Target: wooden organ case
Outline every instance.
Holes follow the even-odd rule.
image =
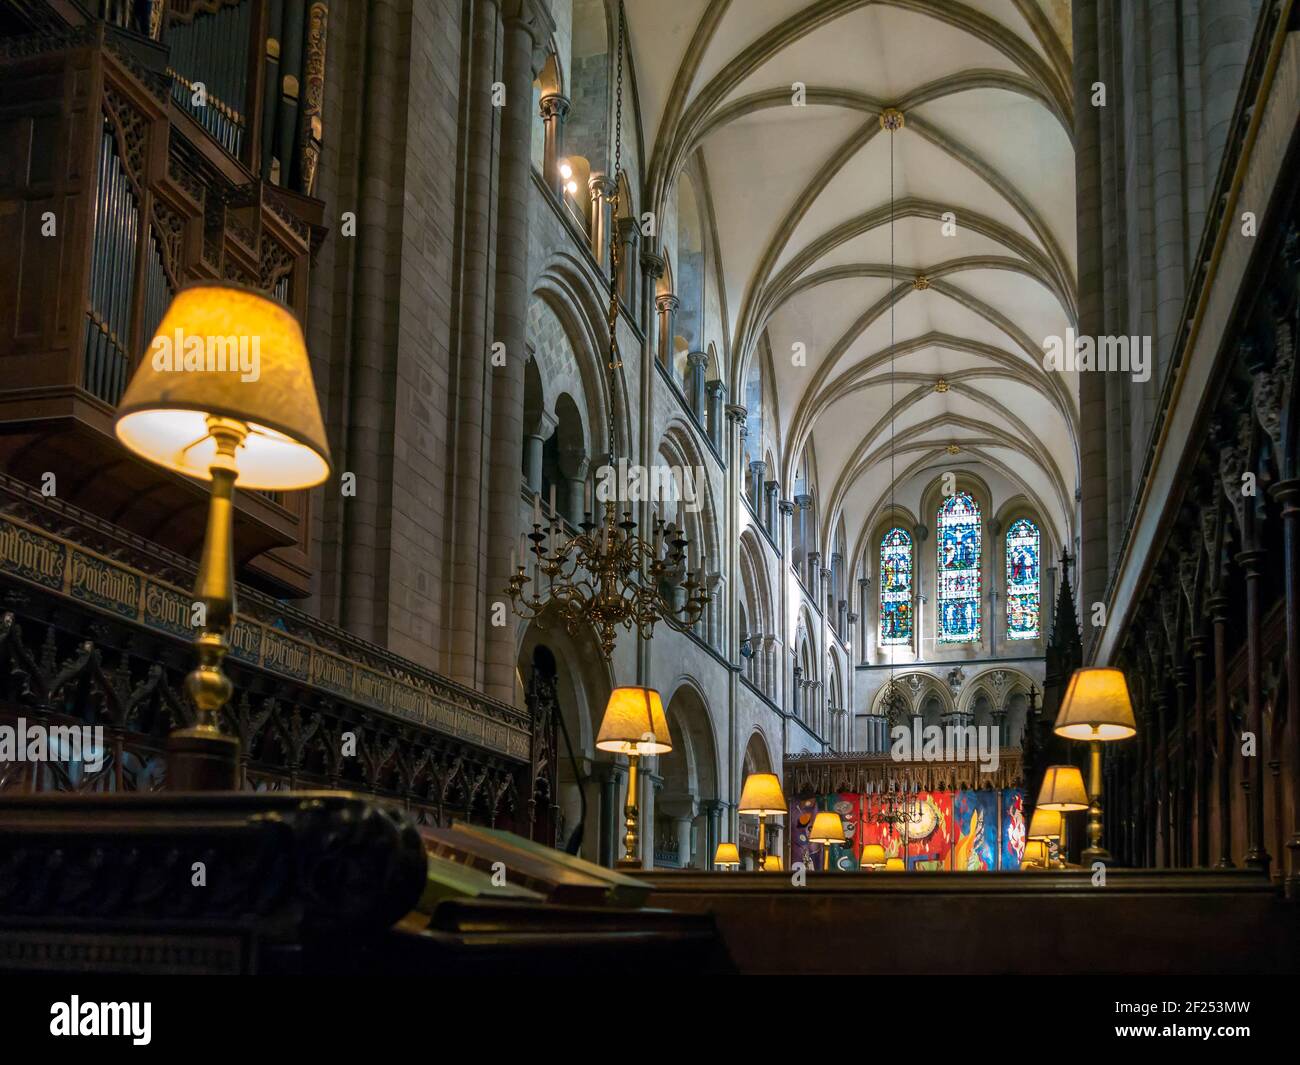
[[[0,26],[0,311],[0,461],[6,471],[141,536],[191,555],[202,541],[205,489],[136,460],[117,444],[112,431],[114,408],[172,295],[190,281],[222,279],[266,291],[304,318],[312,253],[324,236],[322,203],[311,196],[320,152],[327,4],[302,0],[183,0],[146,4],[100,3],[99,19],[79,16],[74,6],[26,0]],[[242,578],[284,598],[306,595],[310,585],[308,493],[240,493],[236,521]]]

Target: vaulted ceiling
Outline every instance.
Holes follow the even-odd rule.
[[[648,161],[647,184],[653,208],[663,210],[683,161],[701,151],[716,222],[733,382],[770,341],[785,485],[806,442],[814,447],[824,529],[843,516],[851,545],[858,542],[891,498],[909,496],[943,469],[968,471],[1008,486],[1036,503],[1059,543],[1073,535],[1077,473],[1077,379],[1042,368],[1043,341],[1075,325],[1075,190],[1068,0],[633,0],[626,5]],[[887,107],[903,112],[903,130],[884,132],[878,116]],[[792,103],[796,82],[805,88],[802,107]]]

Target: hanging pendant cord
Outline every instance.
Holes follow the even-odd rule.
[[[625,43],[625,16],[623,4],[619,1],[618,23],[613,191],[610,202],[609,260],[610,264],[608,325],[609,329],[607,434],[610,466],[615,466],[616,456],[614,407],[616,373],[622,366],[616,337],[619,305],[618,278],[620,260],[617,231],[622,181],[622,162],[623,71]]]

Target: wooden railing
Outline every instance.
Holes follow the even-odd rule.
[[[551,816],[531,803],[539,772],[553,781],[554,754],[544,726],[535,737],[530,713],[488,698],[249,589],[242,589],[226,668],[235,690],[222,718],[227,731],[240,738],[244,787],[253,790],[322,787],[363,791],[409,810],[419,821],[439,824],[457,816],[528,833],[536,816]],[[193,717],[183,678],[192,667],[192,563],[157,546],[139,543],[105,522],[55,503],[0,474],[0,722],[103,726],[106,758],[94,765],[0,760],[0,791],[150,791],[164,785],[166,733]]]

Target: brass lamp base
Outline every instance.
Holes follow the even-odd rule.
[[[166,747],[167,757],[167,790],[172,791],[239,791],[239,742],[236,738],[219,733],[209,728],[197,727],[176,730],[169,734]]]

